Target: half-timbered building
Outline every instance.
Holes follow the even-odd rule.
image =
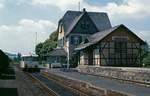
[[[89,41],[83,44],[82,44],[75,49],[77,51],[79,51],[79,62],[77,62],[81,65],[86,65],[105,66],[127,66],[125,67],[131,66],[129,67],[137,66],[141,66],[141,57],[142,45],[143,45],[146,43],[136,35],[125,26],[121,24],[121,25],[116,26],[103,31],[98,32],[92,35],[88,38],[86,39]]]
[[[66,58],[66,60],[70,65],[77,66],[77,64],[83,65],[87,65],[108,66],[120,66],[118,65],[127,66],[139,66],[137,65],[141,63],[141,47],[145,42],[142,40],[125,26],[124,25],[120,25],[113,27],[112,27],[109,19],[107,13],[101,12],[87,12],[84,8],[83,11],[67,11],[63,17],[59,20],[58,25],[58,33],[59,31],[57,49],[60,49],[58,50],[54,50],[50,53],[62,53],[66,52],[67,53],[58,57],[59,58],[63,57],[63,62]],[[57,57],[57,55],[53,54],[48,55],[52,58]],[[60,58],[59,61],[61,61],[62,60]],[[60,52],[55,52],[55,51],[59,51]],[[53,61],[55,60],[50,60]]]

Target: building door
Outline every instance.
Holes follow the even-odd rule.
[[[93,65],[93,51],[89,49],[91,49],[93,48],[89,48],[88,53],[88,65]]]

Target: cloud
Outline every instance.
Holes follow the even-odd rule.
[[[128,18],[128,17],[135,18],[141,18],[145,17],[150,16],[150,7],[149,5],[150,1],[148,0],[124,0],[124,3],[123,3],[119,5],[117,5],[117,4],[113,2],[110,2],[105,6],[100,9],[103,10],[108,11],[111,15],[116,17],[117,15],[117,17],[120,16],[120,17],[122,16]]]
[[[56,25],[50,21],[46,20],[40,20],[36,22],[32,20],[26,19],[24,19],[20,21],[19,22],[20,27],[21,27],[27,31],[28,33],[28,31],[31,32],[36,32],[38,31],[43,32],[41,31],[46,32],[47,32],[48,28],[49,30],[52,29],[54,30],[56,27]]]
[[[82,9],[84,7],[88,9],[90,11],[104,11],[108,13],[112,16],[115,17],[119,15],[120,16],[126,17],[139,18],[143,17],[150,16],[150,8],[149,3],[150,5],[150,0],[124,0],[122,4],[118,4],[115,2],[109,2],[104,6],[96,5],[92,4],[94,5],[89,4],[86,0],[32,0],[32,4],[34,5],[51,6],[55,6],[61,9],[61,10],[65,10],[72,9],[77,10],[78,8],[78,4],[80,1]]]
[[[16,25],[1,25],[0,28],[0,48],[4,49],[6,51],[12,50],[12,52],[23,52],[24,55],[24,53],[33,52],[35,44],[36,32],[38,33],[38,42],[41,42],[45,40],[50,34],[52,32],[55,30],[56,30],[56,25],[52,22],[48,20],[44,20],[34,21],[30,19],[24,19],[20,20]]]
[[[4,6],[4,5],[0,3],[0,8],[3,8]]]
[[[71,9],[78,8],[78,3],[80,2],[78,1],[83,2],[83,0],[32,0],[32,4],[35,5],[49,6],[55,6],[61,9],[62,10]]]
[[[146,18],[150,17],[150,8],[149,3],[150,5],[150,0],[122,0],[122,3],[119,3],[119,4],[114,1],[107,2],[106,5],[101,5],[88,3],[88,1],[86,0],[32,0],[32,4],[34,5],[49,6],[53,6],[57,7],[63,11],[66,11],[70,9],[74,10],[78,10],[78,4],[80,1],[81,7],[81,9],[86,7],[87,11],[102,12],[107,12],[112,22],[110,22],[116,25],[117,24],[124,23],[128,25],[130,25],[129,27],[131,27],[131,24],[133,24],[135,23],[134,27],[132,26],[133,29],[135,29],[135,26],[137,30],[142,30],[137,26],[142,26],[142,21],[140,25],[136,23],[146,19]],[[135,31],[143,40],[149,40],[149,39],[148,31],[139,31],[141,32]],[[93,2],[100,2],[95,0],[94,0]],[[144,22],[143,26],[145,24]],[[133,21],[134,23],[132,23]]]
[[[3,8],[4,8],[4,0],[0,0],[0,9]]]
[[[146,43],[147,41],[150,45],[150,38],[149,40],[150,36],[149,33],[150,31],[146,30],[142,30],[144,31],[137,31],[137,35],[144,40],[146,40]]]
[[[126,0],[122,3],[117,4],[117,3],[111,0],[104,5],[100,5],[93,3],[94,4],[88,3],[88,0],[16,0],[16,2],[11,1],[12,2],[8,4],[7,5],[5,1],[9,1],[10,0],[0,0],[0,10],[2,9],[4,13],[4,14],[1,15],[1,23],[9,24],[10,21],[11,25],[0,25],[0,48],[7,50],[11,50],[23,52],[29,52],[33,51],[34,47],[35,39],[35,32],[38,32],[38,41],[42,41],[46,39],[49,36],[50,32],[54,31],[56,28],[56,24],[48,20],[40,20],[43,19],[53,19],[54,22],[57,23],[58,17],[63,15],[61,14],[65,12],[65,11],[70,10],[78,10],[78,4],[80,1],[81,7],[81,9],[85,7],[87,11],[107,12],[109,16],[111,21],[116,25],[121,23],[129,25],[128,27],[138,30],[144,30],[146,31],[141,31],[137,34],[143,38],[149,40],[149,34],[148,36],[149,31],[147,31],[150,27],[148,26],[149,22],[145,20],[150,16],[150,8],[149,3],[150,5],[150,0]],[[17,22],[17,24],[12,24],[21,18],[32,18],[30,17],[34,18],[34,20],[30,19],[23,19]],[[16,4],[20,5],[15,8],[11,8],[9,4]],[[93,2],[101,2],[98,0],[93,0]],[[13,10],[8,10],[7,7],[9,7]],[[40,9],[35,7],[40,6]],[[54,11],[53,14],[51,10],[55,10]],[[14,12],[16,12],[16,15],[14,15]],[[26,13],[31,13],[26,15]],[[140,26],[144,26],[144,27],[140,27]],[[50,7],[51,9],[49,12]],[[2,8],[5,7],[7,8]],[[19,7],[19,12],[18,10]],[[56,11],[57,8],[57,13]],[[7,14],[10,13],[12,14]],[[55,16],[58,15],[60,16]],[[9,18],[7,17],[10,16]],[[36,20],[38,21],[33,21]],[[139,31],[134,31],[137,32]]]

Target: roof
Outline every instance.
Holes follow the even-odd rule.
[[[113,27],[103,31],[98,32],[90,36],[88,39],[91,43],[95,43],[99,41],[109,34],[110,33],[117,29],[120,25]]]
[[[55,49],[46,55],[49,56],[67,56],[67,55],[66,51],[62,48],[57,48]]]
[[[82,13],[73,20],[71,25],[70,26],[69,28],[68,26],[68,30],[65,35],[68,35],[72,30],[78,22],[80,19],[84,14],[85,13]]]
[[[59,22],[60,23],[61,23],[64,29],[65,35],[70,33],[71,31],[83,15],[85,13],[87,13],[95,25],[99,31],[105,30],[106,29],[111,28],[111,26],[107,13],[101,12],[88,12],[84,11],[86,12],[82,11],[67,11],[63,17]]]
[[[38,55],[34,54],[25,54],[20,57],[38,57]]]
[[[125,26],[122,24],[120,25],[118,25],[116,26],[103,31],[98,32],[92,35],[88,38],[89,42],[84,44],[79,45],[76,49],[75,47],[75,50],[81,50],[90,46],[99,42],[111,33],[118,29],[118,28],[123,27],[130,31],[130,33],[131,33],[135,36],[140,40],[142,41],[140,42],[146,43],[144,41],[131,31]]]

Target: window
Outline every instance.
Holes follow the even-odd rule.
[[[32,61],[38,61],[38,57],[32,57]]]
[[[100,65],[100,58],[99,53],[99,49],[94,49],[93,52],[93,65]]]
[[[58,41],[58,47],[63,47],[64,43],[64,38],[63,38],[59,40]]]
[[[74,45],[79,45],[82,41],[82,37],[80,36],[71,36],[71,44]]]
[[[59,63],[59,56],[58,58],[57,56],[53,58],[54,62],[52,63]]]
[[[74,45],[78,45],[79,43],[79,38],[78,37],[74,37]]]
[[[114,43],[115,53],[126,53],[127,51],[127,38],[114,38]]]
[[[59,27],[59,33],[61,33],[63,28],[62,24],[60,24]]]
[[[81,24],[81,29],[86,30],[89,28],[89,22],[85,21],[84,20]]]

